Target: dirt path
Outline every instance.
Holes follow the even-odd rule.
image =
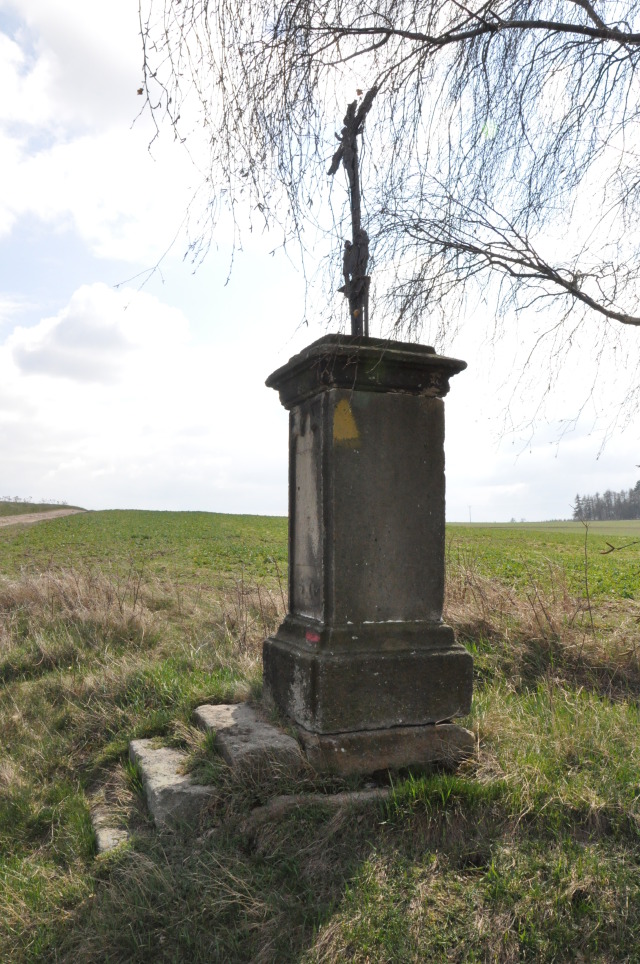
[[[53,510],[0,517],[0,527],[24,524],[30,524],[46,520],[85,512],[87,510],[72,508],[62,508]]]

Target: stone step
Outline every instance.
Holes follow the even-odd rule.
[[[308,767],[297,740],[268,722],[257,707],[244,703],[239,704],[203,705],[194,710],[195,721],[205,730],[214,732],[216,746],[225,761],[238,772],[249,774],[253,780],[260,781],[300,774]]]
[[[442,723],[417,726],[402,726],[349,733],[314,734],[297,727],[298,740],[266,721],[261,709],[245,703],[229,705],[206,705],[198,707],[194,713],[195,720],[203,729],[215,732],[217,748],[227,763],[236,770],[243,768],[258,781],[284,775],[294,776],[312,768],[318,771],[344,776],[356,775],[365,776],[377,771],[429,765],[437,761],[454,767],[475,752],[475,737],[470,731],[454,723]]]
[[[223,759],[239,774],[256,781],[272,780],[279,777],[296,775],[305,769],[306,763],[296,740],[267,722],[257,709],[247,704],[204,705],[197,708],[194,714],[195,721],[206,731],[215,731],[216,745]],[[181,750],[159,746],[157,739],[140,739],[130,742],[129,753],[131,761],[139,767],[147,806],[157,829],[170,829],[182,824],[193,824],[215,792],[214,788],[195,784],[184,770],[188,754]],[[115,846],[105,829],[94,824],[99,846]]]
[[[243,703],[199,706],[194,712],[194,719],[201,728],[215,734],[215,745],[221,756],[239,778],[255,783],[272,783],[309,774],[311,767],[327,773],[365,775],[384,768],[399,768],[413,764],[427,765],[435,761],[446,761],[454,765],[474,752],[474,737],[470,732],[454,724],[441,724],[419,727],[399,727],[388,730],[318,736],[300,731],[303,750],[295,738],[267,721],[260,708]],[[130,743],[130,759],[139,766],[148,807],[157,829],[170,829],[176,825],[196,823],[203,808],[216,792],[215,788],[195,784],[184,771],[188,756],[185,751],[159,746],[155,739],[140,739]],[[383,799],[389,791],[377,790],[360,798],[359,793],[336,795],[334,803],[330,804],[331,796],[327,796],[327,805],[337,805],[368,799]],[[278,797],[280,802],[263,811],[274,816],[303,802],[304,796]]]
[[[95,836],[97,853],[102,854],[110,851],[125,843],[129,840],[129,834],[127,830],[114,826],[115,821],[107,806],[95,805],[90,810],[91,821]]]
[[[211,799],[215,788],[195,784],[190,775],[183,773],[188,754],[176,749],[157,746],[157,741],[153,739],[139,739],[130,742],[129,753],[131,761],[140,768],[143,788],[148,808],[157,829],[173,829],[182,824],[192,824],[197,821],[204,806]]]

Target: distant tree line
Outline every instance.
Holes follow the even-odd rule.
[[[619,492],[605,491],[601,496],[598,492],[592,496],[584,496],[576,495],[573,511],[573,520],[585,521],[632,520],[640,519],[640,479],[633,488]]]
[[[20,496],[6,496],[0,496],[0,502],[15,503],[33,503],[33,497],[31,496],[24,497]],[[58,505],[65,506],[69,503],[65,500],[47,499],[41,498],[38,504],[43,505]]]

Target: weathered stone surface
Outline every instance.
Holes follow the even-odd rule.
[[[309,761],[316,769],[341,775],[364,775],[383,769],[399,769],[410,766],[425,766],[436,762],[454,765],[473,754],[475,745],[474,736],[470,731],[456,724],[440,724],[429,726],[403,727],[328,735],[318,735],[299,729],[299,735]]]
[[[127,830],[113,826],[114,820],[108,809],[103,806],[96,806],[91,809],[91,820],[95,835],[97,852],[100,854],[111,851],[122,844],[127,842],[129,838]]]
[[[140,767],[144,792],[149,810],[158,829],[170,829],[182,823],[192,823],[196,821],[203,807],[210,798],[213,792],[212,788],[194,784],[189,775],[181,772],[187,757],[186,753],[176,749],[164,747],[156,748],[153,740],[142,739],[132,741],[129,748],[130,759]]]
[[[470,710],[473,678],[472,657],[461,645],[455,643],[450,628],[442,625],[443,634],[450,644],[442,648],[429,648],[423,644],[413,649],[382,651],[373,648],[352,653],[322,651],[317,654],[278,636],[265,641],[263,664],[265,698],[305,729],[319,733],[328,733],[431,724],[466,715]]]
[[[354,637],[362,641],[367,624],[427,621],[437,624],[441,620],[444,589],[445,502],[443,403],[439,398],[330,389],[297,405],[290,414],[290,611],[330,627],[354,627]]]
[[[449,389],[449,378],[468,367],[464,361],[437,355],[433,347],[367,337],[336,334],[329,334],[314,342],[269,376],[266,385],[278,389],[283,406],[288,409],[320,391],[341,387],[350,391],[387,392],[399,392],[437,397],[445,396]]]
[[[296,773],[304,768],[304,760],[298,742],[282,730],[268,723],[256,708],[246,703],[239,704],[205,705],[198,707],[194,713],[195,720],[202,728],[215,732],[216,745],[226,762],[235,768],[249,772],[254,779],[272,778],[281,775]]]

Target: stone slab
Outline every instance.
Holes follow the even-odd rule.
[[[250,773],[252,777],[262,779],[297,773],[304,769],[304,760],[297,740],[266,721],[255,707],[245,703],[239,704],[203,705],[194,710],[194,718],[199,726],[215,733],[216,744],[222,756],[230,766]]]
[[[473,754],[475,746],[474,734],[457,724],[437,724],[428,726],[402,727],[325,735],[320,735],[298,728],[298,733],[310,764],[317,770],[342,775],[364,775],[385,769],[399,769],[411,766],[420,767],[435,763],[441,763],[454,766]]]
[[[97,806],[91,809],[91,820],[96,840],[96,847],[98,854],[106,853],[127,842],[129,838],[127,830],[112,826],[113,819],[107,808],[101,806]]]
[[[141,739],[130,742],[129,752],[131,761],[140,767],[144,792],[149,810],[158,829],[170,829],[184,823],[192,823],[197,820],[203,807],[213,794],[213,788],[194,784],[190,776],[181,772],[188,755],[180,750],[166,747],[157,748],[153,739]]]

